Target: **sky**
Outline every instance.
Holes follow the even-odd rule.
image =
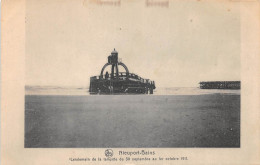
[[[120,57],[131,73],[135,73],[144,78],[148,78],[155,81],[157,87],[196,87],[200,81],[240,80],[240,26],[239,3],[224,1],[215,1],[169,0],[169,7],[152,6],[148,7],[143,0],[129,0],[121,1],[120,5],[99,5],[96,0],[37,0],[27,0],[26,9],[26,85],[84,86],[88,86],[91,76],[99,75],[103,66],[107,61],[107,57],[115,47]]]

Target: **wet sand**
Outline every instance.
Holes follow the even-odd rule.
[[[29,95],[25,96],[25,147],[32,148],[97,148],[104,148],[129,147],[133,148],[140,147],[158,147],[162,148],[181,147],[240,147],[240,95],[220,94],[212,94],[210,95],[163,96],[143,95],[126,95],[122,96],[118,95],[108,96],[45,96]]]

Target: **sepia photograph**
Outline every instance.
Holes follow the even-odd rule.
[[[1,93],[0,164],[9,165],[19,165],[30,164],[34,165],[111,164],[136,164],[221,164],[226,165],[235,164],[239,165],[260,163],[259,123],[260,73],[260,37],[260,2],[255,0],[89,0],[2,0],[1,5]]]
[[[25,14],[26,18],[25,31],[25,65],[24,128],[24,148],[31,148],[240,148],[241,126],[240,120],[241,84],[241,29],[240,4],[207,1],[185,1],[155,0],[135,1],[127,3],[121,0],[101,0],[65,1],[57,5],[56,1],[39,1],[27,0]]]

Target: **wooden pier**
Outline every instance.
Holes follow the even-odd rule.
[[[203,89],[239,89],[241,88],[240,85],[241,84],[240,81],[208,81],[204,82],[205,81],[198,83],[200,84],[200,88]]]

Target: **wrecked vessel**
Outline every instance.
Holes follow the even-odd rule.
[[[108,57],[108,62],[102,67],[100,75],[96,76],[90,77],[90,85],[89,90],[90,94],[153,94],[154,89],[156,88],[155,86],[155,82],[148,79],[145,79],[133,73],[130,73],[126,65],[120,61],[118,59],[118,52],[114,49]],[[110,73],[106,72],[105,74],[103,73],[107,66],[111,66],[111,71]],[[125,70],[125,72],[119,72],[118,66],[122,66]]]

